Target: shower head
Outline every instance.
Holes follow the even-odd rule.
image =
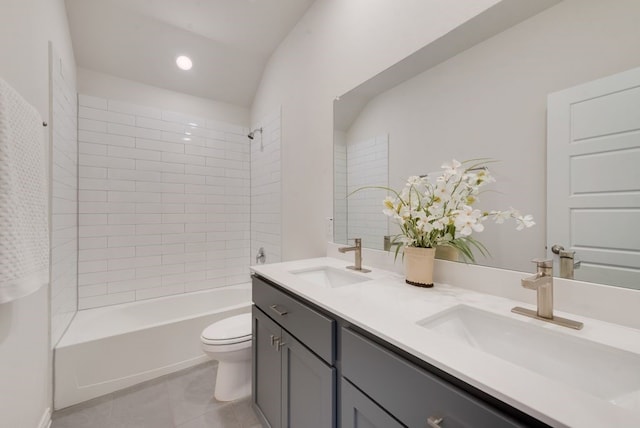
[[[255,136],[255,133],[258,132],[262,133],[263,132],[263,128],[261,127],[259,128],[257,128],[252,131],[247,135],[250,140],[253,140]]]

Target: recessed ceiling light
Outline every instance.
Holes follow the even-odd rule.
[[[179,68],[183,70],[190,70],[192,67],[192,61],[189,57],[185,56],[178,56],[176,59],[176,63]]]

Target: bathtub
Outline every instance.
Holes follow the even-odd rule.
[[[200,348],[200,333],[207,325],[226,317],[250,311],[251,293],[250,283],[233,286],[130,303],[79,311],[54,350],[54,406],[56,410],[206,361],[208,359]]]

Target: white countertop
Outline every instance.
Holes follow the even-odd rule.
[[[522,302],[439,283],[429,290],[407,285],[402,275],[376,268],[366,275],[373,280],[335,288],[324,288],[306,281],[289,272],[321,266],[331,266],[342,269],[351,263],[332,258],[316,258],[266,265],[253,266],[252,270],[260,275],[415,356],[445,371],[469,384],[550,425],[561,427],[640,427],[640,409],[631,410],[620,407],[575,388],[543,376],[419,326],[416,322],[460,304],[474,307],[560,332],[624,350],[640,355],[640,330],[555,310],[556,315],[584,322],[584,329],[577,331],[511,313],[513,306],[533,307]]]

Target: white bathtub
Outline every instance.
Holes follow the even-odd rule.
[[[59,409],[127,387],[135,384],[203,362],[207,360],[200,347],[200,332],[208,325],[225,317],[250,311],[251,292],[250,283],[234,286],[137,302],[79,311],[55,349],[54,360],[54,408]]]

